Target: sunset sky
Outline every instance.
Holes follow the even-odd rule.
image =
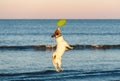
[[[75,19],[120,19],[120,0],[0,0],[0,19],[56,19],[60,18]]]

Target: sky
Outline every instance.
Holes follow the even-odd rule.
[[[120,19],[120,0],[0,0],[0,19],[57,19],[61,18],[68,19]]]

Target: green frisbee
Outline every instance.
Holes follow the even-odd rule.
[[[56,27],[61,27],[65,25],[67,21],[64,19],[59,19],[56,24],[58,26]]]

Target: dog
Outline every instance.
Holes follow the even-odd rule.
[[[62,66],[62,57],[65,51],[69,49],[73,49],[74,48],[70,46],[64,39],[60,30],[60,28],[57,28],[51,37],[56,39],[57,46],[55,51],[52,55],[52,62],[54,67],[57,73],[58,72],[63,71]]]

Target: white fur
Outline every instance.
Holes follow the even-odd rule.
[[[52,61],[56,71],[59,72],[63,70],[62,67],[62,55],[64,54],[65,50],[68,50],[68,48],[71,49],[73,48],[64,40],[63,36],[61,36],[56,38],[57,47],[55,51],[52,56]]]

